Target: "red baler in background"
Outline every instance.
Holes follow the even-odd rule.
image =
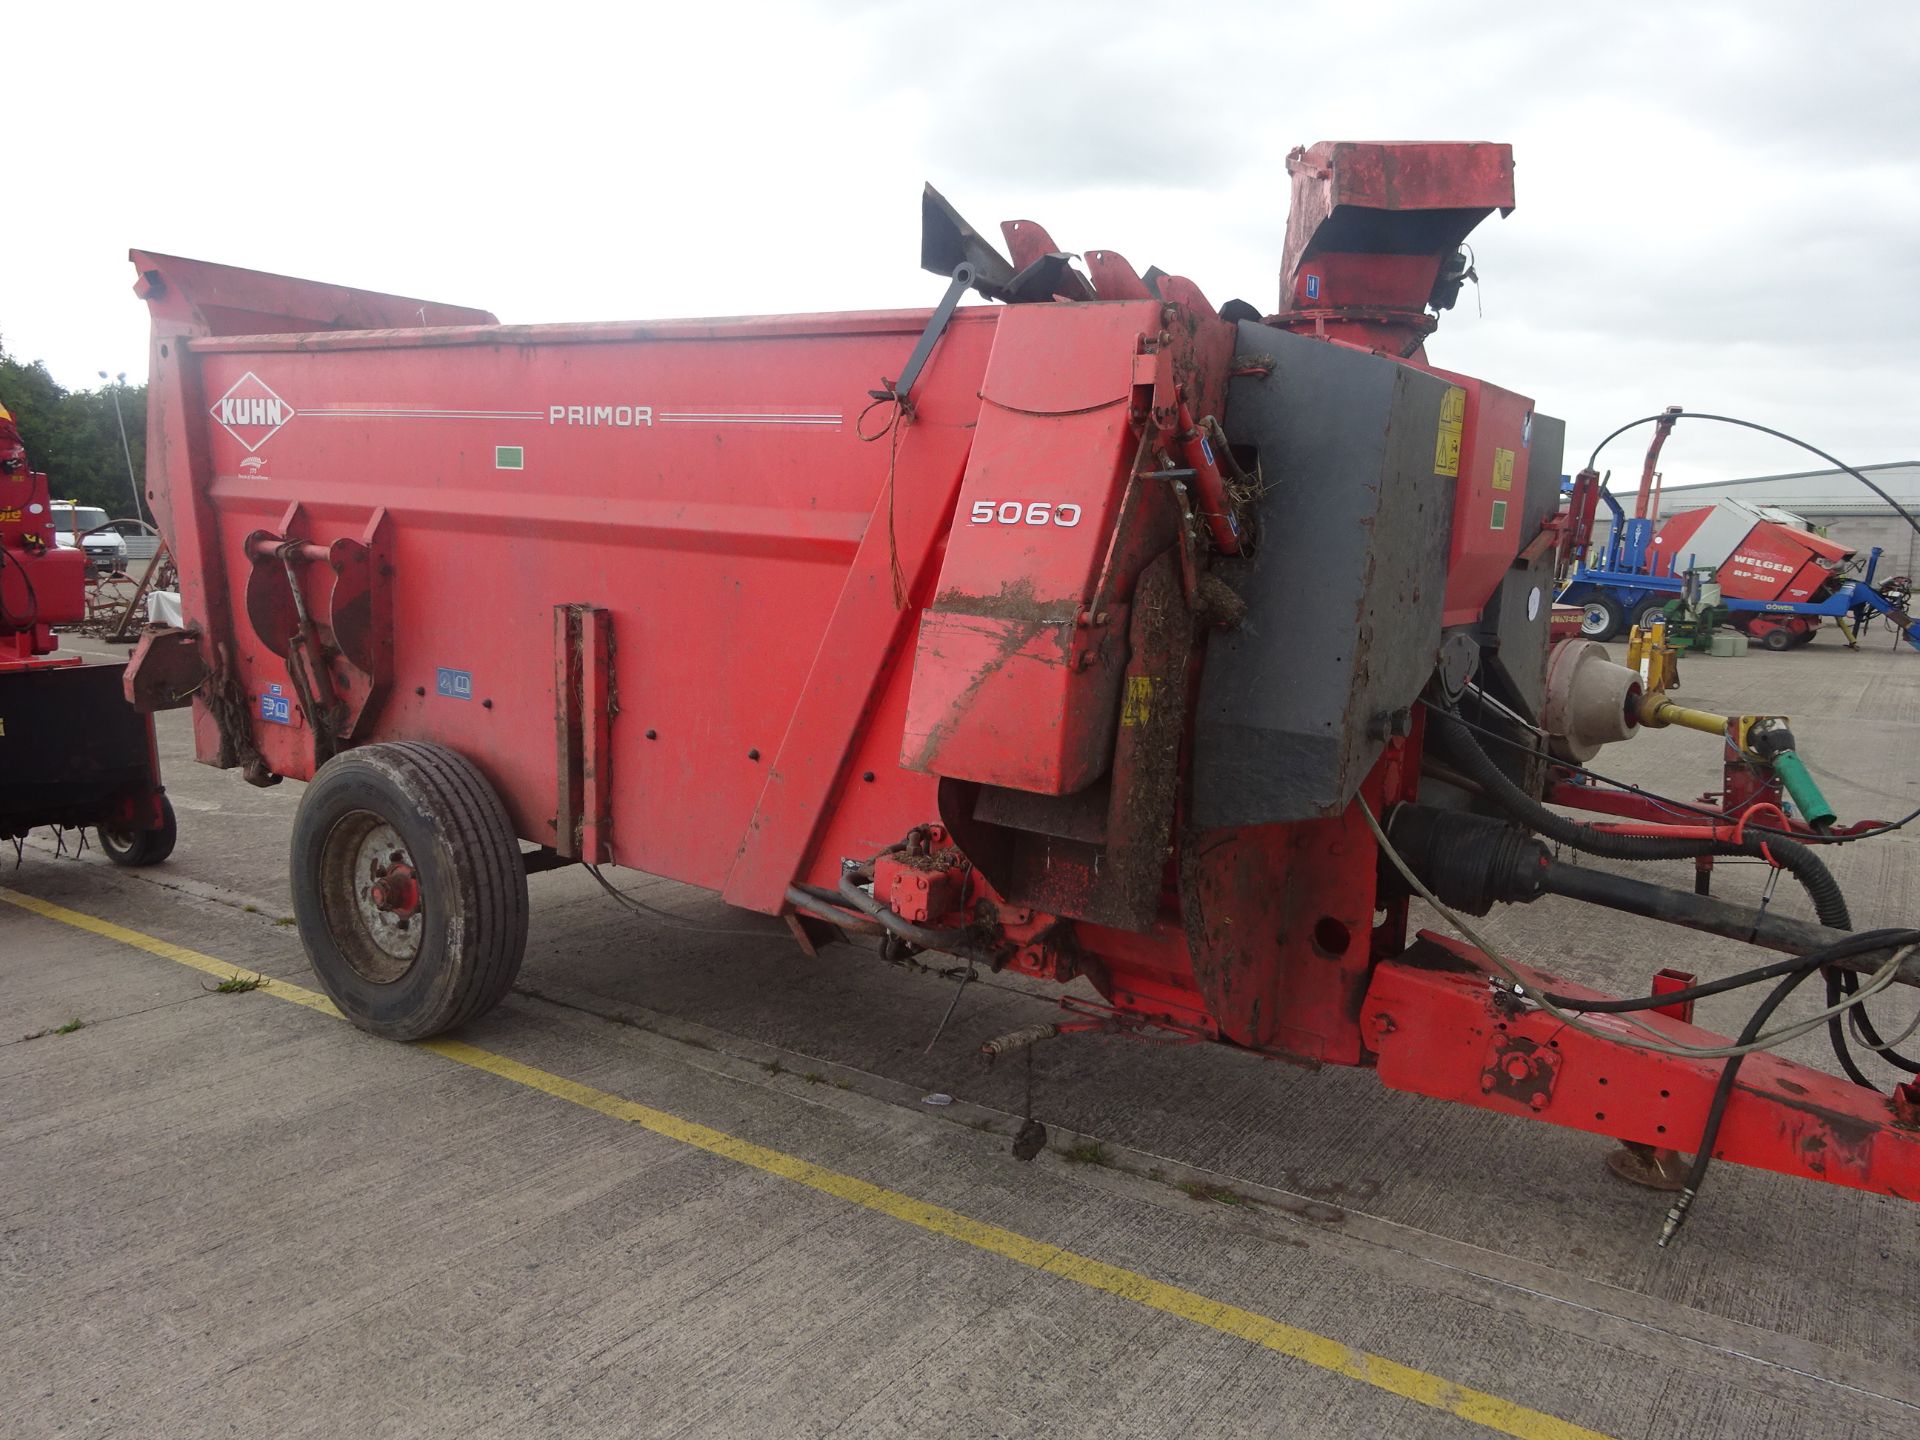
[[[924,263],[950,280],[935,311],[503,327],[491,314],[134,252],[152,322],[151,496],[181,570],[186,629],[148,636],[128,685],[144,704],[191,692],[199,757],[259,782],[308,777],[292,859],[300,931],[324,986],[357,1025],[399,1039],[435,1034],[489,1008],[511,984],[525,939],[528,867],[612,863],[708,888],[738,906],[789,917],[802,944],[842,930],[1095,989],[1074,1025],[1156,1026],[1308,1064],[1371,1064],[1390,1085],[1658,1146],[1701,1135],[1725,1066],[1678,1002],[1567,1024],[1588,993],[1435,936],[1407,937],[1409,892],[1424,888],[1470,912],[1580,884],[1531,836],[1545,764],[1540,732],[1625,737],[1641,681],[1584,653],[1548,672],[1550,599],[1575,538],[1558,513],[1562,426],[1515,393],[1429,365],[1422,344],[1467,274],[1459,243],[1482,217],[1513,206],[1512,152],[1499,144],[1333,144],[1296,152],[1280,313],[1211,305],[1193,283],[1095,249],[1078,269],[1038,224],[1008,222],[1009,260],[928,190]],[[1898,1098],[1761,1056],[1745,1065],[1710,1150],[1738,1161],[1920,1199],[1920,1140]],[[1601,904],[1686,903],[1682,923],[1750,935],[1749,913],[1623,879]],[[1815,952],[1837,932],[1775,919],[1760,942]],[[1887,946],[1857,942],[1833,973],[1898,971]],[[1635,841],[1757,855],[1752,836]]]
[[[1777,611],[1742,609],[1733,613],[1731,623],[1776,650],[1810,642],[1822,622],[1819,616],[1795,615],[1786,608],[1827,599],[1846,578],[1844,569],[1857,553],[1851,548],[1813,532],[1801,518],[1776,507],[1755,506],[1734,500],[1673,514],[1660,528],[1652,543],[1674,568],[1683,570],[1694,565],[1715,567],[1715,580],[1724,598],[1780,607]]]

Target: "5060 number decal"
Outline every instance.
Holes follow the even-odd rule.
[[[1080,504],[1066,503],[979,500],[972,504],[971,523],[1040,526],[1052,525],[1070,528],[1080,523],[1084,509]]]

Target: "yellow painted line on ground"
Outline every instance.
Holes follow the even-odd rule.
[[[48,919],[54,920],[223,979],[256,974],[205,954],[20,892],[0,888],[0,900]],[[345,1018],[328,997],[321,993],[269,976],[261,989],[285,1000],[339,1019]]]
[[[1240,1339],[1521,1440],[1610,1440],[1601,1433],[1353,1347],[1319,1334],[973,1218],[455,1040],[433,1038],[415,1047],[711,1154],[815,1190],[941,1236]],[[18,892],[0,888],[0,900],[35,914],[223,978],[243,972],[208,955]],[[341,1013],[323,994],[274,978],[259,992],[339,1018]]]

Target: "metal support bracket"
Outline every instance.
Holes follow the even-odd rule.
[[[611,804],[610,764],[612,719],[618,708],[613,686],[612,615],[608,609],[581,604],[563,604],[555,607],[555,723],[557,784],[554,850],[559,857],[597,864],[611,859],[610,826]]]
[[[927,324],[899,379],[895,381],[882,380],[882,387],[868,392],[875,401],[896,401],[904,404],[939,339],[944,332],[961,298],[976,282],[976,273],[972,263],[962,262],[954,268],[947,290],[930,316]]]
[[[392,679],[393,523],[384,508],[375,510],[358,540],[341,537],[326,545],[299,538],[308,525],[301,505],[287,510],[278,532],[254,531],[246,537],[245,550],[251,564],[245,591],[246,614],[258,639],[285,663],[314,738],[317,764],[361,738],[380,710]],[[320,604],[309,594],[319,586],[311,576],[331,573]]]

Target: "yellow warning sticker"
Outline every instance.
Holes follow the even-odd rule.
[[[1159,677],[1147,675],[1127,676],[1124,694],[1121,723],[1124,728],[1140,728],[1150,723],[1158,695]]]
[[[1509,492],[1512,488],[1515,454],[1511,450],[1496,448],[1494,452],[1494,460],[1492,478],[1492,489]]]
[[[1458,387],[1450,387],[1443,401],[1436,440],[1434,466],[1435,474],[1458,477],[1465,413],[1465,391]]]

